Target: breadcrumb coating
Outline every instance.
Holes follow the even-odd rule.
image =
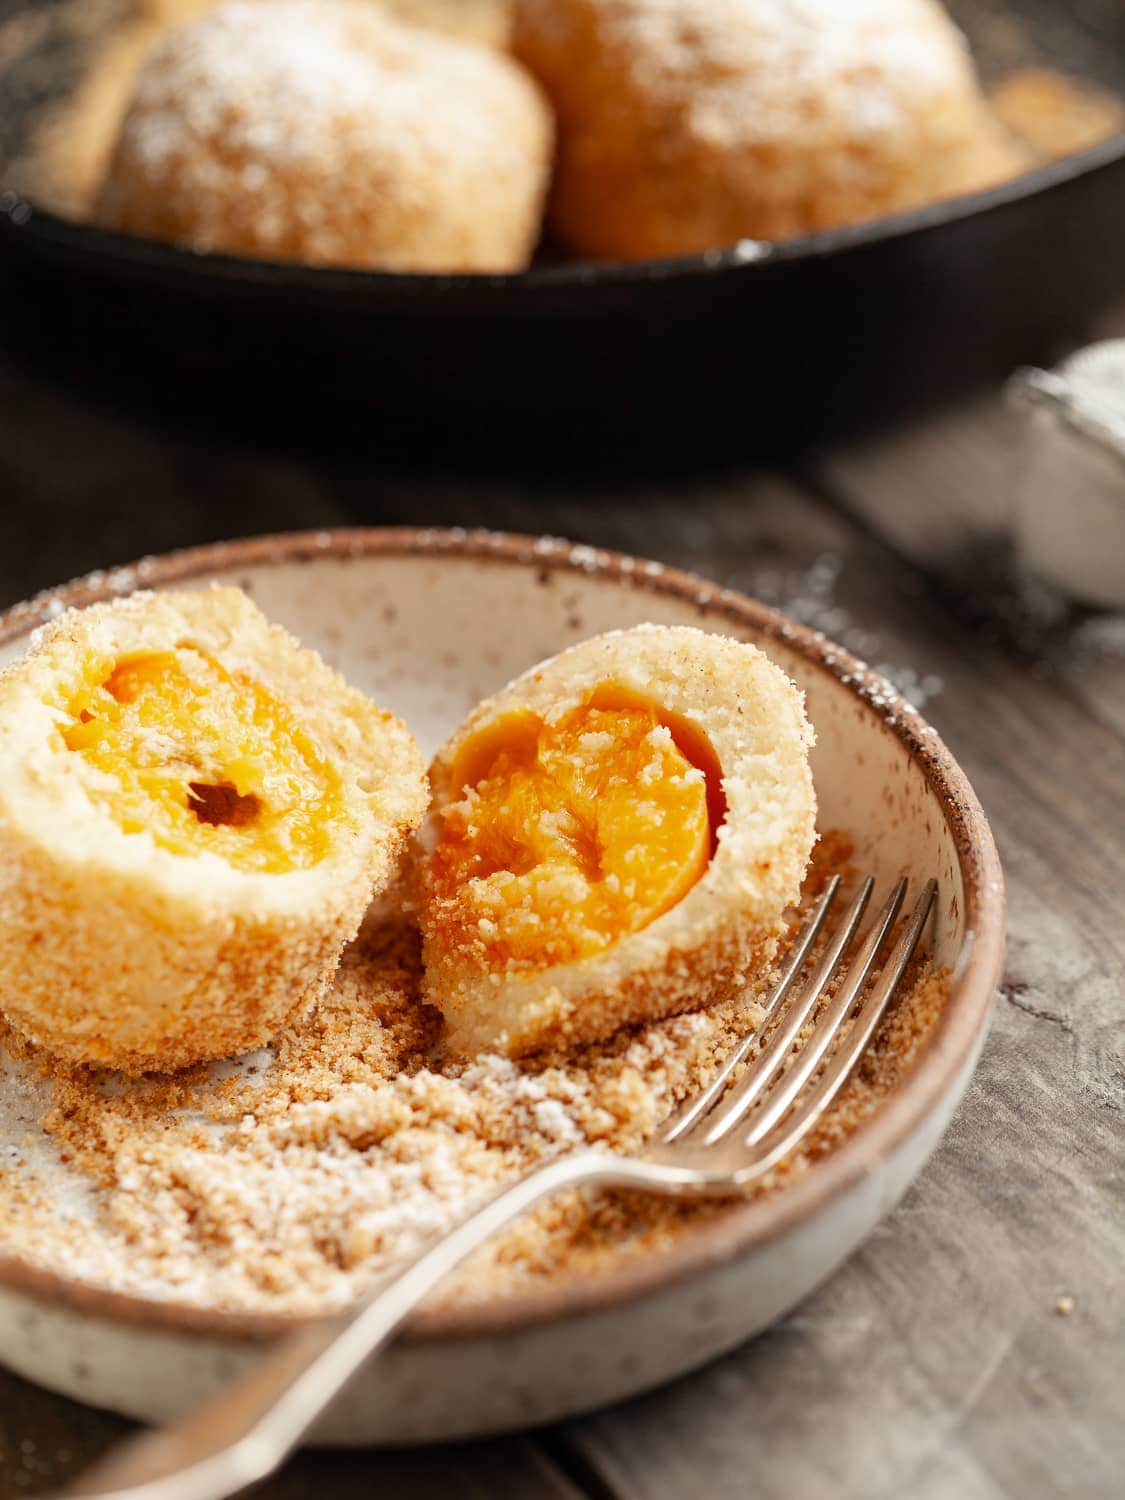
[[[628,259],[687,255],[745,240],[777,240],[883,215],[986,186],[1017,174],[1029,161],[987,109],[966,41],[937,0],[516,0],[514,52],[540,81],[556,109],[560,144],[549,218],[562,241],[582,256]]]
[[[205,1309],[317,1313],[345,1304],[375,1277],[392,1270],[499,1186],[553,1157],[587,1144],[625,1152],[637,1150],[679,1102],[700,1089],[762,1014],[760,1001],[773,975],[764,971],[746,992],[691,1014],[646,1023],[584,1048],[515,1061],[492,1054],[465,1062],[435,1057],[442,1018],[419,1001],[420,965],[417,935],[408,928],[372,928],[348,950],[331,988],[311,1012],[286,1026],[271,1053],[237,1073],[202,1070],[105,1089],[99,1075],[46,1057],[0,1026],[0,1060],[7,1061],[6,1087],[27,1093],[29,1119],[40,1116],[55,1153],[67,1160],[67,1181],[86,1184],[87,1196],[58,1192],[58,1175],[30,1166],[0,1173],[0,1235],[5,1253],[92,1285]],[[584,1278],[659,1254],[733,1209],[726,1201],[684,1203],[633,1193],[558,1195],[510,1226],[441,1287],[434,1302],[457,1307]],[[949,980],[918,959],[856,1071],[809,1140],[753,1190],[753,1196],[776,1193],[846,1139],[910,1073],[947,1001]],[[850,843],[844,835],[827,833],[817,845],[801,901],[812,902],[832,872],[849,877]],[[785,946],[802,918],[797,910],[787,916]]]
[[[553,147],[553,117],[537,86],[515,61],[489,47],[397,23],[375,6],[348,0],[230,0],[162,40],[143,61],[102,189],[96,217],[109,228],[211,251],[312,264],[427,272],[507,272],[526,266],[537,243]]]
[[[420,836],[419,899],[425,969],[424,994],[446,1016],[446,1046],[461,1056],[497,1049],[514,1057],[547,1047],[574,1045],[610,1035],[622,1026],[698,1007],[738,991],[752,972],[770,967],[786,910],[797,898],[814,840],[815,800],[807,754],[813,738],[798,690],[757,647],[697,629],[648,625],[593,638],[536,667],[475,709],[437,755],[431,768],[433,802]],[[601,702],[644,704],[684,726],[711,764],[706,785],[715,802],[713,852],[699,875],[674,904],[598,951],[578,946],[575,957],[537,969],[523,961],[503,934],[522,913],[489,904],[504,895],[496,880],[514,882],[518,900],[547,928],[565,930],[567,909],[580,922],[583,882],[575,868],[540,883],[538,866],[521,879],[535,831],[497,879],[471,878],[453,889],[443,877],[448,820],[464,817],[464,756],[520,714],[557,726],[583,706]],[[660,833],[650,825],[662,812],[654,807],[645,826],[627,828],[640,847]],[[598,792],[602,802],[629,804],[628,790],[607,785]],[[609,880],[603,848],[613,829],[598,836],[603,866],[590,880]]]

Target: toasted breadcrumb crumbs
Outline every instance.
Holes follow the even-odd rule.
[[[50,1098],[42,1123],[67,1170],[88,1188],[83,1198],[59,1197],[55,1182],[18,1163],[0,1167],[0,1251],[99,1286],[211,1308],[279,1312],[316,1311],[344,1303],[368,1278],[391,1269],[498,1185],[553,1155],[590,1142],[627,1153],[640,1145],[679,1100],[701,1087],[761,1012],[759,994],[638,1028],[572,1054],[513,1061],[495,1056],[444,1064],[439,1057],[440,1016],[417,999],[420,970],[417,934],[401,926],[367,929],[348,952],[334,987],[313,1013],[281,1035],[272,1052],[229,1066],[131,1082],[56,1062],[4,1030],[0,1035],[10,1075],[35,1080]],[[439,1301],[483,1300],[559,1277],[587,1276],[624,1259],[648,1255],[730,1206],[722,1202],[676,1204],[639,1194],[570,1195],[548,1201],[500,1236],[442,1289]],[[807,1145],[756,1190],[766,1193],[841,1141],[875,1110],[911,1066],[946,1002],[948,977],[918,965],[856,1073]],[[818,844],[804,895],[811,902],[834,870],[849,874],[847,838],[829,834]]]

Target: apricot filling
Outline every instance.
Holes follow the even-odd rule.
[[[653,706],[596,697],[550,723],[525,710],[504,715],[463,746],[452,771],[461,796],[444,810],[441,837],[431,857],[431,936],[438,929],[443,946],[507,971],[536,971],[593,955],[648,924],[679,901],[702,875],[711,857],[716,785],[708,786],[707,747],[668,723]]]
[[[90,686],[65,705],[69,721],[61,726],[64,744],[98,774],[87,778],[89,793],[107,806],[126,833],[148,830],[158,845],[179,855],[212,851],[240,870],[280,873],[316,865],[329,851],[332,826],[344,807],[340,775],[327,763],[293,711],[256,680],[226,669],[211,656],[188,644],[171,650],[130,654],[114,662],[91,663]]]

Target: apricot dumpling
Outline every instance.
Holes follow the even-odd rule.
[[[0,675],[0,1009],[18,1031],[64,1058],[140,1072],[234,1055],[265,1042],[324,989],[376,890],[394,876],[405,837],[423,816],[426,795],[423,763],[408,731],[275,625],[237,588],[142,595],[63,614],[20,661]]]
[[[591,639],[540,665],[476,708],[439,753],[431,769],[432,805],[421,835],[418,874],[427,999],[445,1014],[449,1049],[459,1055],[496,1050],[512,1056],[599,1039],[628,1024],[704,1005],[733,991],[773,959],[787,907],[797,900],[814,838],[815,801],[807,756],[812,737],[799,692],[760,649],[690,628],[643,626]]]

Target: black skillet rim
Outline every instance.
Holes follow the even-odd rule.
[[[267,294],[279,291],[409,305],[468,294],[511,297],[576,288],[615,288],[673,281],[827,258],[882,242],[903,240],[1037,196],[1115,165],[1125,158],[1124,130],[1087,149],[982,190],[869,221],[774,243],[747,241],[688,257],[632,262],[572,262],[508,274],[424,274],[321,267],[200,252],[72,221],[40,208],[17,190],[0,186],[0,251],[10,248],[73,259],[104,272],[213,290],[221,286]]]

